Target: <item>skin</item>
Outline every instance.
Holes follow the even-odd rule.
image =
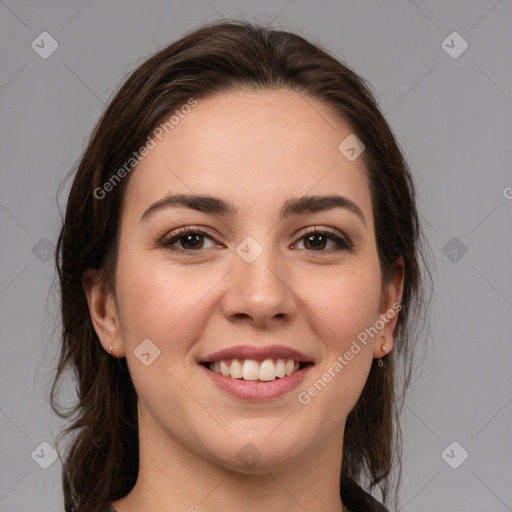
[[[203,99],[141,162],[130,178],[122,210],[115,293],[104,290],[92,272],[83,280],[93,323],[104,349],[115,357],[126,357],[139,400],[140,470],[135,488],[124,498],[112,503],[118,512],[175,510],[222,511],[342,511],[339,488],[345,419],[361,394],[373,359],[384,356],[383,344],[391,351],[396,317],[388,322],[306,406],[298,402],[297,394],[311,387],[363,331],[400,300],[403,280],[403,266],[399,260],[394,279],[384,287],[381,281],[367,173],[362,156],[351,162],[338,149],[339,143],[353,131],[326,105],[291,91],[239,92]],[[214,386],[196,360],[215,351],[239,344],[290,346],[309,355],[316,362],[300,387],[273,401],[250,402],[230,396]],[[181,207],[161,210],[141,221],[144,210],[170,193],[206,194],[230,201],[239,209],[235,216],[215,215]],[[346,208],[295,215],[280,221],[279,212],[285,200],[306,195],[330,195],[336,193],[347,197],[361,209],[366,223]],[[156,244],[161,237],[187,225],[209,232],[188,254],[174,253]],[[331,238],[319,249],[309,245],[303,228],[329,229],[352,242],[353,250],[339,250]],[[143,366],[133,351],[147,337],[162,351],[150,366]],[[245,262],[235,249],[249,235],[263,247],[263,253],[252,263]],[[236,453],[250,441],[262,456],[254,466],[248,467]]]

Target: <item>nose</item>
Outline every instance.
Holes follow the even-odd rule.
[[[295,316],[297,309],[296,298],[290,283],[289,274],[286,270],[285,265],[271,249],[264,249],[262,253],[255,261],[248,263],[237,254],[234,254],[233,268],[226,277],[226,287],[222,302],[223,313],[229,321],[239,323],[248,323],[256,327],[268,327],[288,322]]]

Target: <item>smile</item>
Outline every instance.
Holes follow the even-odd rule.
[[[312,363],[298,362],[292,359],[266,359],[262,361],[247,359],[232,359],[200,363],[199,366],[217,389],[233,397],[247,401],[257,401],[255,402],[274,400],[284,396],[301,385],[308,372],[315,365]]]
[[[205,364],[209,369],[226,377],[248,381],[261,381],[266,382],[292,375],[307,364],[290,359],[266,359],[262,361],[257,361],[253,359],[240,360],[234,357],[233,359],[221,360]]]

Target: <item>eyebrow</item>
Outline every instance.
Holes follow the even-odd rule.
[[[162,210],[174,207],[183,207],[211,214],[226,216],[232,216],[237,214],[238,210],[231,202],[215,197],[204,195],[181,194],[167,196],[152,204],[142,215],[140,221],[144,220]],[[304,196],[297,198],[291,198],[286,201],[281,209],[280,216],[281,220],[292,215],[297,215],[330,210],[336,208],[344,208],[358,216],[366,227],[366,223],[365,218],[360,208],[352,201],[344,196],[336,195],[329,195],[327,196]]]

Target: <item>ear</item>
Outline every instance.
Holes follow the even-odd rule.
[[[394,343],[394,333],[398,318],[399,311],[401,307],[400,303],[402,298],[404,279],[404,262],[401,256],[395,261],[392,275],[388,283],[383,287],[379,311],[380,316],[376,322],[376,326],[379,331],[378,336],[375,337],[375,342],[373,350],[373,356],[379,359],[392,351]],[[382,349],[383,345],[387,345],[387,350]]]
[[[124,345],[122,341],[120,324],[113,294],[107,289],[104,283],[100,278],[100,274],[98,270],[92,269],[87,269],[82,278],[82,284],[87,300],[90,314],[94,329],[102,345],[104,350],[108,353],[112,345],[112,350],[111,355],[116,358],[125,357]]]

